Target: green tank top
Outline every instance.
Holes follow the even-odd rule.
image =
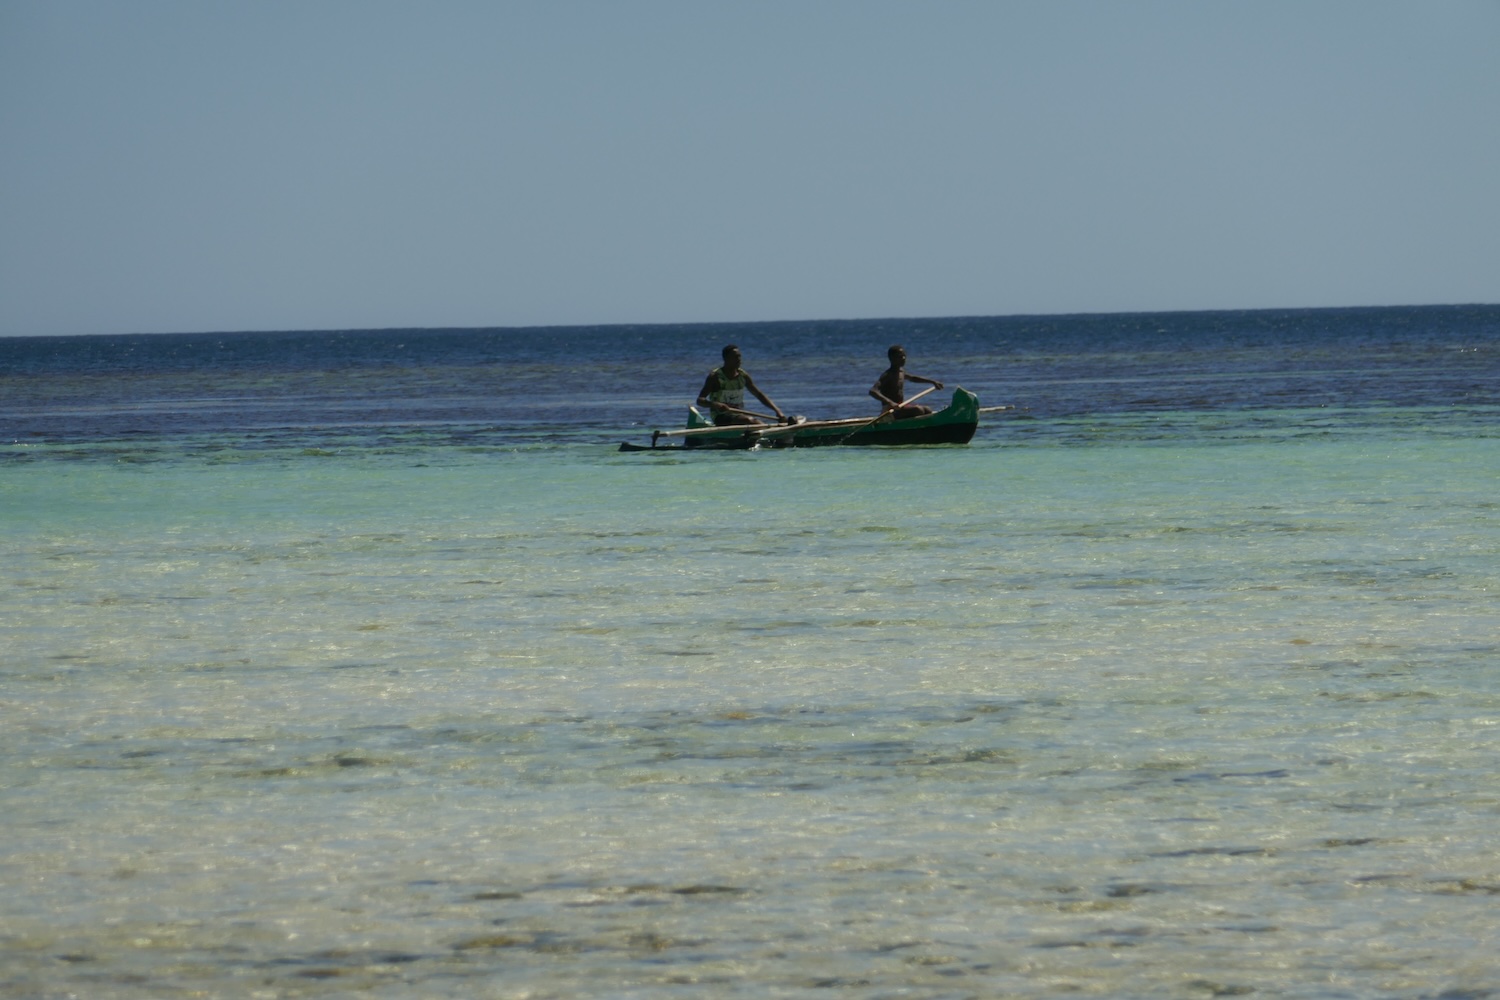
[[[743,408],[744,402],[744,392],[746,385],[746,372],[742,367],[733,378],[725,375],[722,367],[713,370],[712,375],[716,377],[720,387],[709,394],[710,401],[719,403],[737,408]]]

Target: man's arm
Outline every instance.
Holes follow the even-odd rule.
[[[939,389],[943,388],[942,382],[925,377],[909,373],[906,373],[905,377],[907,381],[912,381],[924,383],[932,385]]]
[[[719,388],[718,380],[714,372],[710,372],[706,378],[697,399],[697,405],[706,407],[712,412],[717,405],[709,400],[709,394]]]

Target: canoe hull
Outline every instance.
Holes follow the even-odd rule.
[[[745,449],[751,447],[810,447],[837,445],[864,446],[895,446],[967,444],[975,434],[980,416],[976,395],[957,387],[948,406],[931,414],[903,420],[812,421],[806,429],[784,430],[778,427],[758,438],[755,428],[727,427],[720,433],[707,430],[712,426],[695,410],[690,411],[689,429],[703,429],[705,433],[684,437],[683,447],[691,449]]]
[[[797,447],[836,445],[859,446],[911,446],[918,445],[967,444],[977,431],[977,420],[965,421],[924,422],[925,417],[872,425],[853,433],[839,433],[834,429],[822,431],[811,431],[794,436],[793,444]]]

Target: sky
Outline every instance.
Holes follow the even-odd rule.
[[[256,0],[0,0],[0,335],[661,323],[1500,302],[1500,0],[753,0]]]

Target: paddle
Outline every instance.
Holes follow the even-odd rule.
[[[893,408],[883,409],[881,413],[874,418],[852,429],[846,437],[860,432],[903,407],[912,403],[926,395],[936,390],[939,386],[933,385]]]
[[[788,433],[795,433],[805,430],[853,425],[844,438],[860,432],[895,411],[888,408],[872,419],[859,418],[839,420],[813,421],[799,423],[788,426],[768,428],[760,432],[760,436],[768,437]],[[940,387],[933,385],[900,404],[906,406]]]
[[[758,437],[771,437],[789,433],[793,434],[807,430],[854,425],[841,438],[846,438],[863,430],[893,411],[885,410],[873,419],[858,418],[854,419],[818,421],[808,421],[786,426],[766,428],[758,432]],[[901,404],[903,406],[937,389],[937,386],[932,386]]]
[[[911,399],[905,400],[899,404],[895,409],[914,403],[915,401],[932,392],[937,390],[940,386],[933,385],[915,395]],[[883,411],[881,416],[884,416],[886,411]]]
[[[803,418],[786,418],[789,422],[785,424],[734,424],[714,425],[701,427],[661,431],[653,431],[654,436],[673,436],[694,435],[728,431],[761,432],[778,427],[790,429],[808,424]]]
[[[768,420],[774,423],[781,423],[789,418],[783,417],[777,417],[769,414],[765,414],[734,407],[720,403],[721,409],[731,412],[764,420]],[[736,425],[719,425],[722,426],[738,426]]]

